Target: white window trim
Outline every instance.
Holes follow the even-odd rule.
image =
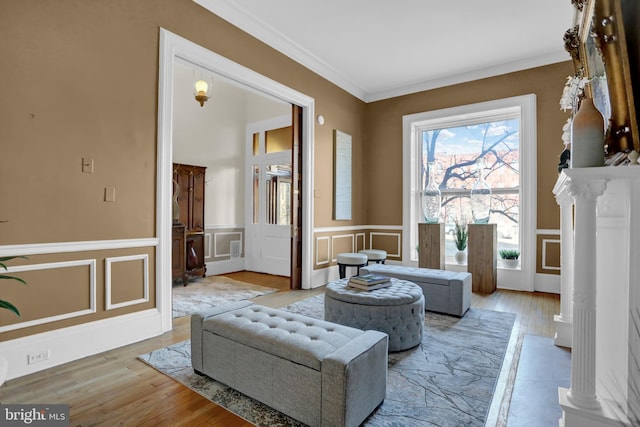
[[[537,155],[536,112],[536,96],[532,94],[520,96],[413,114],[403,116],[403,264],[415,264],[410,255],[415,251],[417,233],[413,232],[418,222],[412,196],[417,190],[419,184],[417,170],[418,163],[415,156],[418,152],[416,137],[416,129],[424,125],[425,121],[443,120],[447,118],[455,117],[460,120],[473,119],[478,113],[517,106],[521,109],[520,132],[520,172],[521,176],[520,191],[520,244],[522,249],[520,270],[498,269],[498,287],[519,290],[533,291],[536,260],[536,235]],[[456,269],[457,266],[447,264],[447,269]]]

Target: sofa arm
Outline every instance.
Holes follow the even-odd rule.
[[[322,361],[322,426],[358,426],[384,400],[386,393],[388,354],[388,334],[371,330],[364,333],[329,355]]]
[[[253,303],[245,300],[219,306],[205,312],[197,313],[191,315],[191,360],[193,369],[199,373],[203,373],[203,362],[202,339],[203,323],[209,318],[224,313],[253,305]]]

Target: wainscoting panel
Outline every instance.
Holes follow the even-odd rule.
[[[6,293],[2,296],[10,301],[20,309],[25,306],[30,308],[21,310],[21,317],[17,317],[4,309],[0,315],[0,333],[95,313],[96,309],[96,259],[84,259],[71,261],[45,263],[16,266],[8,266],[6,274],[11,275],[17,274],[20,278],[26,281],[27,285],[20,284],[16,281],[9,297]],[[66,278],[70,276],[76,279],[72,285],[75,291],[73,299],[60,297],[59,292],[51,283],[56,283],[55,278],[62,275]],[[8,282],[3,286],[8,287]]]
[[[231,241],[241,241],[240,247],[242,247],[243,235],[242,231],[217,231],[213,233],[213,259],[218,259],[223,258],[227,259],[231,258]]]
[[[330,244],[330,238],[326,236],[316,238],[315,251],[316,255],[315,260],[315,265],[319,266],[323,265],[327,265],[331,263]]]
[[[387,251],[387,261],[401,261],[402,230],[392,226],[359,226],[357,227],[335,227],[319,228],[314,231],[314,243],[313,247],[315,251],[314,262],[314,270],[318,270],[336,266],[336,259],[338,254],[348,252],[355,252],[365,249],[379,249]]]
[[[542,239],[542,270],[553,270],[560,271],[561,269],[559,263],[560,239]],[[547,249],[551,246],[551,250]]]
[[[335,263],[337,259],[337,255],[341,253],[347,253],[354,252],[355,248],[355,234],[342,234],[340,235],[336,235],[331,237],[331,260]]]
[[[246,269],[245,260],[245,230],[243,225],[235,225],[227,225],[205,226],[205,259],[207,270],[207,275],[218,275],[236,271],[240,271]]]
[[[355,234],[356,244],[356,251],[367,249],[366,246],[366,234],[364,233],[357,233]]]
[[[204,236],[204,253],[205,261],[210,260],[212,257],[212,243],[213,245],[212,233],[210,232],[205,231]]]
[[[135,255],[105,258],[105,310],[110,310],[137,304],[149,302],[149,287],[148,254]]]
[[[552,229],[538,229],[536,232],[536,246],[537,250],[536,259],[536,272],[544,274],[559,275],[560,273],[560,253],[561,249],[560,230]]]
[[[3,281],[2,299],[10,301],[20,310],[20,318],[6,310],[0,310],[0,352],[9,362],[8,379],[32,373],[87,356],[146,339],[164,332],[162,314],[163,301],[157,300],[156,277],[163,273],[157,270],[157,238],[142,238],[101,241],[61,242],[38,244],[0,245],[0,256],[22,256],[26,258],[10,260],[7,274],[20,277],[26,284],[15,281]],[[28,355],[41,353],[46,350],[48,356],[45,360],[29,361]]]
[[[386,249],[388,257],[401,257],[401,245],[402,241],[401,237],[401,233],[377,232],[372,231],[369,235],[369,247],[375,249]]]

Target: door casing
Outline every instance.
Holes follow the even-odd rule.
[[[302,256],[300,280],[303,289],[311,289],[312,265],[313,200],[311,196],[313,187],[313,160],[315,101],[310,97],[230,60],[163,28],[160,28],[160,40],[158,90],[158,130],[156,219],[158,242],[156,261],[156,283],[157,309],[162,313],[162,331],[172,330],[171,259],[171,208],[173,129],[172,117],[173,101],[173,65],[176,60],[185,61],[239,83],[249,88],[301,107],[302,111],[302,142],[303,148],[302,167],[305,172],[305,178],[302,184],[302,225],[301,236]]]

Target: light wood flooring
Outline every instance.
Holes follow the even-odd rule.
[[[136,356],[189,338],[189,317],[174,319],[174,329],[160,336],[9,381],[0,388],[0,402],[21,404],[70,404],[70,426],[218,426],[231,427],[252,425],[140,361]],[[559,295],[542,293],[527,293],[503,290],[487,295],[473,294],[472,307],[516,313],[520,333],[552,337],[554,332],[553,316],[559,312]],[[323,287],[312,290],[289,291],[288,278],[243,272],[225,275],[241,281],[277,288],[281,291],[253,299],[261,304],[273,307],[281,307],[323,292]]]

